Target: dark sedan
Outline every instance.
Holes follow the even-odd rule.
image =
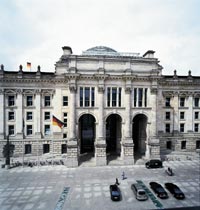
[[[177,199],[181,199],[180,200],[185,198],[185,196],[183,192],[182,192],[178,186],[172,183],[165,183],[165,186],[168,191]]]
[[[114,201],[120,201],[121,199],[121,192],[119,187],[115,184],[116,185],[110,185],[110,191],[111,199]]]
[[[158,197],[162,199],[164,199],[168,198],[168,195],[164,188],[159,183],[155,182],[150,182],[149,184],[151,188],[155,193],[157,196]]]
[[[152,159],[148,161],[145,163],[146,168],[162,168],[163,166],[162,165],[162,161],[158,159]]]

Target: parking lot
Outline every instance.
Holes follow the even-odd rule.
[[[69,168],[62,165],[56,166],[46,166],[22,167],[22,166],[7,170],[5,169],[0,169],[0,210],[63,210],[61,209],[76,210],[80,209],[87,210],[111,210],[115,209],[124,210],[134,209],[138,210],[149,209],[163,209],[179,207],[189,207],[200,206],[200,171],[199,160],[193,161],[170,161],[164,162],[164,168],[158,169],[146,169],[144,165],[124,166],[87,167]],[[178,185],[185,194],[186,198],[185,200],[177,200],[169,193],[169,199],[162,200],[156,197],[161,206],[156,206],[156,203],[150,198],[146,201],[137,201],[130,187],[135,180],[140,181],[149,189],[149,182],[154,181],[158,182],[164,186],[164,182],[172,182]],[[110,198],[109,185],[115,183],[116,178],[118,178],[122,195],[122,200],[118,202],[113,202]],[[175,176],[168,176],[164,171],[169,165],[175,173]],[[122,173],[124,172],[127,178],[127,179],[122,180]]]

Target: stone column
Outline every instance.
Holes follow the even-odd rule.
[[[151,124],[147,127],[151,127],[149,129],[149,134],[148,145],[150,154],[150,158],[160,158],[160,142],[157,136],[157,88],[152,88],[151,90],[150,107],[152,107],[150,119],[148,119],[152,121],[148,122]]]
[[[41,96],[41,92],[38,88],[38,90],[36,90],[35,101],[35,105],[36,109],[35,110],[34,123],[35,135],[37,139],[40,138],[41,138],[41,130],[42,132],[41,123],[42,115],[41,111],[42,106],[41,101],[42,103]]]
[[[173,128],[172,126],[172,132],[175,134],[179,132],[179,118],[178,120],[179,112],[179,104],[178,93],[174,93],[174,96],[172,102],[171,101],[172,111],[173,125],[172,124]]]
[[[22,90],[17,90],[16,101],[17,110],[16,111],[16,139],[23,139],[23,115],[24,117],[23,110],[23,103]]]
[[[124,164],[128,164],[129,165],[134,164],[134,147],[133,140],[131,134],[131,124],[132,126],[131,119],[131,89],[130,87],[126,87],[125,92],[125,102],[126,106],[125,115],[125,120],[124,137],[122,145],[123,149],[122,150],[122,155],[124,162]]]
[[[5,113],[4,115],[5,110],[4,108],[5,104],[4,95],[4,91],[2,90],[0,90],[0,114],[1,118],[0,123],[0,140],[3,140],[5,136],[5,123],[4,125],[5,121]]]
[[[70,167],[77,167],[78,165],[78,148],[76,130],[76,86],[74,85],[75,86],[70,86],[70,104],[69,121],[69,134],[67,146],[67,166]]]
[[[106,143],[104,131],[105,130],[104,123],[104,99],[103,101],[104,93],[104,89],[103,87],[99,87],[98,90],[98,97],[99,101],[98,108],[99,106],[98,119],[99,119],[98,121],[99,123],[98,124],[97,139],[95,145],[95,154],[96,164],[97,166],[101,166],[106,165],[107,162],[106,157]]]
[[[188,111],[186,115],[185,113],[186,121],[187,119],[187,123],[186,126],[187,124],[186,132],[193,132],[194,130],[193,123],[194,125],[194,119],[193,104],[193,98],[192,93],[190,96],[189,94],[188,101]]]

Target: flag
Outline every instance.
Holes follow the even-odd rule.
[[[27,62],[27,69],[30,70],[31,70],[31,63],[29,62]]]
[[[65,124],[53,115],[52,120],[53,125],[59,126],[61,129],[64,125]]]

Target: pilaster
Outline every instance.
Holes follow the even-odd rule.
[[[4,93],[3,89],[0,89],[0,114],[1,118],[0,123],[0,139],[4,139],[5,133],[5,123],[4,125],[5,121],[5,116],[4,111],[5,113],[4,105],[5,107]]]
[[[17,92],[16,99],[17,112],[16,113],[16,139],[23,139],[23,101],[22,97],[23,99],[22,91],[23,90],[19,89],[15,92]]]

